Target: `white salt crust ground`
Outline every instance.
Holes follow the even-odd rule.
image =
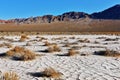
[[[106,48],[111,50],[120,51],[120,36],[112,35],[40,35],[38,36],[46,38],[49,40],[45,40],[39,41],[40,38],[36,38],[37,35],[33,35],[35,36],[28,36],[31,38],[24,42],[19,42],[20,36],[4,36],[4,38],[11,39],[15,40],[11,42],[4,40],[0,40],[0,43],[7,42],[8,44],[8,42],[15,46],[22,46],[35,52],[37,53],[35,54],[45,54],[45,55],[41,57],[37,57],[37,58],[31,61],[16,61],[9,58],[4,58],[0,57],[0,69],[2,72],[11,71],[15,72],[19,75],[20,79],[21,80],[56,80],[52,78],[38,77],[31,76],[29,73],[41,72],[42,71],[46,68],[51,67],[60,72],[63,74],[60,80],[120,80],[120,58],[110,57],[101,56],[97,55],[94,55],[94,52],[97,51],[105,50]],[[52,43],[56,43],[59,45],[62,50],[61,52],[51,53],[47,53],[41,52],[46,49],[48,48],[45,46],[43,46],[45,41],[47,41]],[[70,47],[63,47],[63,46],[66,42],[73,43],[79,43],[77,44],[72,44],[71,47],[73,46],[77,46],[79,47],[75,50],[79,51],[79,54],[74,56],[68,57],[70,56],[56,56],[56,54],[64,54],[68,52],[68,49],[70,49]],[[11,48],[4,47],[0,47],[0,54],[4,53],[10,49]],[[82,39],[82,40],[86,39],[90,40],[90,43],[85,43],[77,41]],[[51,38],[58,38],[60,37],[64,37],[62,40],[58,39],[59,40],[54,40]],[[81,53],[89,54],[91,55],[85,56],[80,56]],[[116,39],[117,40],[107,41],[104,40],[108,38],[112,39]],[[30,46],[26,46],[26,44],[28,41],[31,45]],[[76,37],[73,39],[71,39],[71,37]],[[102,37],[101,38],[101,39],[98,38]],[[96,41],[97,43],[94,42]]]

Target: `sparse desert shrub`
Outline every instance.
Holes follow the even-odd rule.
[[[61,51],[60,47],[56,46],[58,45],[53,45],[53,48],[55,52],[60,52]]]
[[[15,59],[22,60],[27,61],[25,60],[30,60],[35,59],[36,55],[35,53],[29,50],[22,47],[20,47],[16,46],[16,47],[8,51],[7,50],[7,55],[10,56],[11,56]]]
[[[19,79],[18,75],[14,72],[5,72],[3,76],[3,80],[19,80]]]
[[[30,46],[32,45],[28,42],[27,41],[26,46]]]
[[[30,38],[26,35],[21,35],[21,37],[19,41],[22,42],[23,42],[27,39],[28,39]]]
[[[49,46],[47,50],[45,51],[50,52],[54,52],[54,50],[52,46]]]
[[[21,39],[18,41],[23,42],[27,39],[23,38],[19,38]]]
[[[5,53],[9,56],[12,56],[16,53],[21,53],[25,50],[23,49],[25,48],[21,47],[16,46],[16,47],[6,52],[8,53]]]
[[[43,42],[46,44],[43,46],[50,46],[52,44],[47,41]]]
[[[62,50],[56,45],[51,45],[53,46],[49,46],[49,49],[48,47],[47,52],[60,52]]]
[[[47,68],[41,73],[43,73],[45,77],[49,77],[53,78],[58,79],[62,76],[62,73],[59,72],[50,67],[51,68]]]
[[[70,49],[67,54],[67,56],[73,56],[79,53],[75,50],[74,49]]]
[[[30,38],[26,35],[24,34],[20,36],[22,37],[20,38],[24,38],[28,39]]]
[[[107,49],[107,50],[95,52],[95,55],[98,55],[111,57],[120,57],[120,53],[116,51],[110,50]]]

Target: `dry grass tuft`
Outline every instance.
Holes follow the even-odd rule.
[[[35,59],[36,55],[35,53],[29,50],[22,47],[20,47],[16,46],[16,47],[8,51],[7,54],[8,56],[12,56],[14,59],[21,60],[25,60],[23,61]]]
[[[20,36],[22,37],[20,38],[24,38],[28,39],[30,38],[26,35],[24,34]]]
[[[32,45],[28,42],[27,41],[26,46],[30,46]]]
[[[25,35],[21,35],[21,37],[19,41],[22,42],[23,42],[27,39],[29,39],[29,37],[28,36],[24,34]]]
[[[27,39],[23,38],[19,38],[21,39],[18,41],[23,42]]]
[[[50,52],[54,52],[54,50],[52,46],[49,46],[47,50],[45,51]]]
[[[62,73],[58,72],[52,68],[50,67],[51,68],[46,68],[43,72],[43,74],[47,77],[49,77],[59,79],[62,75]]]
[[[58,45],[53,45],[53,48],[55,52],[60,52],[61,51],[60,47],[56,46]]]
[[[45,43],[44,47],[45,46],[50,46],[52,44],[47,41],[43,43]]]
[[[17,53],[23,53],[24,52],[24,48],[22,47],[16,46],[16,47],[8,51],[7,50],[7,55],[10,56],[12,56],[16,54]]]
[[[56,45],[51,45],[53,46],[48,46],[50,47],[46,50],[49,52],[60,52],[61,51],[60,47],[59,47]]]
[[[120,53],[116,51],[110,50],[106,49],[108,50],[103,51],[95,52],[96,55],[106,56],[111,57],[120,57]]]
[[[79,53],[73,49],[70,49],[67,54],[67,56],[73,56]]]
[[[3,80],[19,80],[19,78],[17,74],[13,72],[5,72],[3,76]]]

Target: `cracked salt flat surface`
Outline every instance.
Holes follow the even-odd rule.
[[[10,43],[13,44],[15,46],[22,46],[34,51],[38,54],[45,54],[45,56],[39,57],[31,61],[17,61],[5,58],[0,58],[0,69],[2,72],[9,71],[13,71],[17,73],[19,75],[20,79],[21,80],[50,80],[50,78],[36,77],[32,76],[27,73],[32,72],[39,72],[43,70],[44,68],[51,67],[60,72],[63,73],[61,79],[66,80],[120,80],[120,58],[110,57],[101,56],[97,55],[93,55],[93,52],[96,51],[104,50],[105,49],[104,47],[108,48],[108,49],[120,51],[120,39],[118,41],[114,41],[117,42],[119,43],[117,44],[112,43],[113,41],[104,41],[104,39],[97,39],[98,37],[115,38],[120,38],[120,37],[120,36],[112,35],[51,35],[39,36],[42,37],[48,38],[48,41],[58,43],[56,44],[61,45],[61,42],[66,42],[63,40],[68,40],[68,42],[75,42],[79,39],[78,38],[82,39],[86,39],[90,40],[90,43],[88,43],[76,42],[79,44],[74,44],[78,46],[86,45],[86,46],[79,49],[80,53],[82,52],[92,54],[88,56],[80,56],[79,54],[74,56],[68,57],[70,56],[56,56],[55,54],[39,52],[42,50],[44,50],[48,47],[41,45],[44,44],[45,39],[44,41],[30,41],[31,40],[36,40],[36,35],[33,36],[28,36],[31,38],[24,42],[15,42],[17,41]],[[19,40],[20,37],[19,36],[5,36],[5,38]],[[67,48],[65,47],[60,46],[62,50],[63,51],[56,53],[58,54],[62,54],[66,52],[67,52]],[[0,49],[0,53],[4,53],[9,50],[9,48],[3,47],[1,48]],[[58,38],[60,37],[66,37],[61,40],[52,40],[52,38]],[[29,40],[31,44],[31,46],[25,46]],[[97,40],[100,43],[96,44],[93,42]],[[75,37],[75,39],[69,39],[71,37]],[[100,48],[96,48],[96,46],[101,46]],[[112,44],[102,44],[104,43],[110,43]],[[93,47],[89,47],[91,46],[95,46],[95,48]],[[15,37],[19,38],[17,39],[15,39]],[[59,41],[59,43],[56,42]]]

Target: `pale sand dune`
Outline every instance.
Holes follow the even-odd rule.
[[[19,61],[13,60],[10,58],[8,58],[0,57],[0,70],[3,72],[7,71],[11,71],[15,72],[19,75],[20,79],[21,80],[50,80],[50,78],[38,77],[32,76],[28,73],[42,72],[45,68],[50,67],[51,67],[60,72],[63,74],[60,80],[120,80],[120,58],[114,57],[109,57],[97,55],[94,55],[94,52],[97,51],[105,50],[105,48],[116,51],[120,51],[120,36],[114,35],[34,35],[30,36],[27,36],[30,38],[23,42],[19,42],[20,36],[4,36],[4,38],[6,38],[0,40],[0,44],[4,42],[10,43],[14,46],[21,46],[36,52],[36,54],[44,54],[44,56],[39,57],[39,55],[36,59],[29,61]],[[41,42],[40,40],[40,37],[44,37],[45,38],[51,43],[57,43],[59,47],[60,47],[62,51],[53,53],[49,53],[41,52],[48,48],[47,46],[43,46],[46,40],[44,38]],[[55,54],[64,54],[68,52],[68,50],[70,47],[63,47],[65,43],[69,43],[75,43],[70,45],[71,47],[73,46],[80,46],[75,50],[79,51],[79,54],[72,56],[58,56]],[[0,47],[0,54],[4,53],[10,49],[4,46],[5,47]],[[79,42],[79,40],[85,40],[83,39],[87,39],[91,42]],[[88,56],[81,56],[79,55],[84,53],[84,54],[88,54]],[[6,39],[14,39],[12,40],[14,41],[9,41],[5,40]],[[27,43],[29,42],[30,46],[26,46],[26,42]],[[104,41],[107,39],[111,39],[111,41]],[[38,37],[36,39],[36,36],[40,36]],[[52,80],[56,80],[54,79],[52,78]],[[96,41],[97,43],[94,42]]]

